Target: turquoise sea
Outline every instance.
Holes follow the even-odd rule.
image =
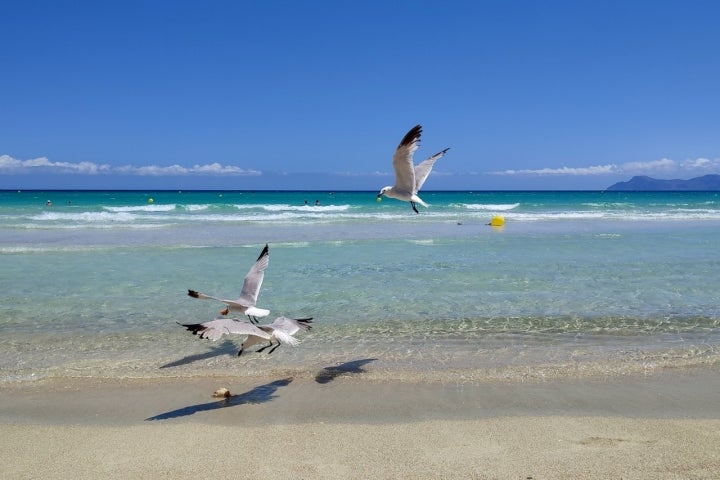
[[[657,369],[717,365],[720,354],[720,194],[712,192],[424,192],[421,196],[431,207],[414,214],[408,204],[390,199],[376,202],[376,192],[4,191],[0,193],[0,383],[71,377],[143,378],[227,375],[268,376],[287,373],[311,377],[326,369],[363,368],[366,378],[456,382],[651,373]],[[258,305],[276,316],[314,317],[314,326],[297,347],[282,346],[271,355],[257,352],[235,356],[242,338],[227,338],[215,343],[198,339],[176,324],[206,321],[220,316],[221,304],[187,297],[188,288],[233,299],[265,243],[269,243],[270,259]],[[505,217],[501,229],[486,225],[495,214]]]

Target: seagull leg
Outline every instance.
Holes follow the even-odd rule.
[[[248,315],[248,317],[253,324],[258,324],[258,321],[256,317]]]
[[[270,340],[269,344],[264,346],[256,351],[258,353],[262,352],[264,350],[269,347],[273,346],[272,340],[271,342]]]
[[[279,340],[278,342],[272,349],[268,351],[268,354],[272,354],[280,345],[280,344]]]
[[[419,212],[416,207],[416,206],[415,202],[411,201],[410,203],[412,207],[412,208],[417,215]]]
[[[242,355],[243,351],[243,349],[241,346],[240,350],[239,350],[237,355],[238,357]]]

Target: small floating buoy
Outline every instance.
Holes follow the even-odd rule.
[[[379,202],[383,201],[382,200],[382,199],[381,197],[377,197],[376,201]]]
[[[153,204],[154,203],[154,199],[152,197],[148,199],[148,202],[149,204]]]
[[[497,215],[491,219],[489,225],[495,227],[500,227],[504,226],[505,220],[503,216]]]

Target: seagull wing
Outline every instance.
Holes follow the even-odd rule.
[[[244,282],[239,298],[237,302],[244,306],[249,307],[255,306],[257,299],[264,277],[264,272],[269,263],[269,256],[268,245],[266,244],[259,257],[246,276]]]
[[[270,325],[265,325],[259,326],[260,329],[268,333],[278,341],[279,343],[292,345],[294,346],[299,344],[299,340],[295,338],[289,333],[282,329],[274,328],[271,323]]]
[[[216,300],[226,304],[227,305],[232,308],[238,309],[242,309],[248,306],[240,302],[240,300],[233,300],[223,299],[216,297],[208,295],[192,290],[188,290],[188,295],[194,298]]]
[[[282,316],[275,319],[272,323],[266,326],[272,328],[276,332],[281,331],[289,335],[293,335],[300,330],[310,330],[312,327],[308,324],[312,323],[312,318],[294,319]]]
[[[445,154],[450,148],[447,148],[440,152],[439,152],[415,166],[414,170],[415,182],[415,186],[413,192],[416,194],[422,187],[424,183],[431,171],[433,167],[435,162]]]
[[[221,338],[225,334],[254,335],[269,340],[272,335],[262,330],[248,321],[230,318],[221,318],[198,324],[179,324],[204,340],[206,338],[215,341]]]
[[[295,346],[299,344],[299,340],[291,335],[284,332],[280,330],[275,330],[273,333],[274,338],[278,340],[282,344],[286,344],[290,345]]]
[[[257,336],[258,335],[249,335],[243,342],[241,346],[241,351],[243,351],[254,345],[264,342],[271,341],[272,335],[270,333],[262,332],[266,334],[269,338]]]
[[[412,194],[415,186],[415,175],[413,165],[413,156],[419,145],[422,129],[421,125],[415,125],[404,137],[397,148],[393,157],[393,166],[395,173],[395,181],[394,190],[405,192]]]

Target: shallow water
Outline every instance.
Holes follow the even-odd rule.
[[[368,359],[367,371],[375,377],[440,381],[588,375],[619,375],[658,368],[717,363],[720,354],[720,258],[715,247],[720,229],[720,198],[714,193],[483,192],[430,192],[423,197],[432,206],[416,216],[407,204],[387,199],[376,203],[374,192],[0,192],[0,333],[1,382],[56,377],[142,377],[240,374],[261,376],[283,372],[309,377],[323,366]],[[238,337],[212,343],[195,338],[176,324],[218,318],[222,304],[187,297],[188,288],[226,297],[235,297],[249,268],[266,242],[270,244],[270,261],[258,305],[271,310],[271,316],[314,316],[314,328],[297,347],[281,347],[272,355],[248,353],[237,359]],[[490,217],[500,214],[507,220],[504,228],[487,227]]]

